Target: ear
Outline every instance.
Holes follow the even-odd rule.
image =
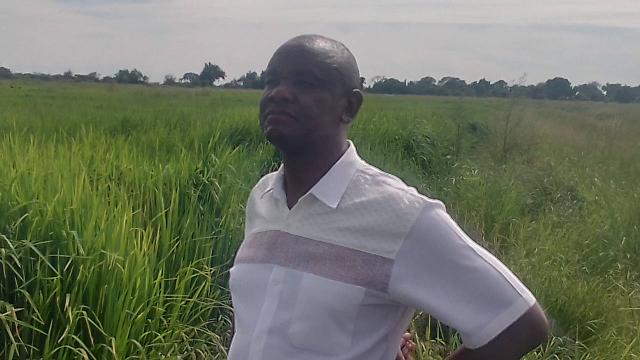
[[[353,89],[347,96],[347,101],[343,115],[344,115],[352,119],[354,119],[358,113],[363,102],[363,95],[361,91],[357,89]]]

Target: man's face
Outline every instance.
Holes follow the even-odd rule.
[[[346,103],[345,90],[339,74],[323,56],[301,47],[290,47],[278,50],[269,63],[265,73],[265,88],[260,103],[260,126],[267,139],[278,148],[288,150],[299,149],[309,142],[320,141],[329,137],[338,136],[344,131],[340,122]]]

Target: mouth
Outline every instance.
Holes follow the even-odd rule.
[[[268,110],[265,114],[263,118],[265,123],[267,122],[272,123],[295,121],[296,119],[295,115],[289,111],[277,109],[271,109],[273,110]]]

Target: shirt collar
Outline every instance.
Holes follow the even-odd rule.
[[[352,141],[347,139],[349,145],[346,151],[330,169],[309,191],[313,195],[328,206],[335,209],[338,205],[345,192],[347,187],[361,160]],[[279,198],[285,199],[286,197],[284,190],[284,167],[282,164],[266,189],[262,194],[261,198],[268,192],[273,191],[273,195]]]

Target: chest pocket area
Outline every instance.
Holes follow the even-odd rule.
[[[292,314],[291,321],[288,331],[288,335],[292,345],[304,351],[324,355],[337,355],[349,350],[353,339],[356,318],[365,294],[365,288],[336,281],[305,273],[302,278],[296,302]]]

